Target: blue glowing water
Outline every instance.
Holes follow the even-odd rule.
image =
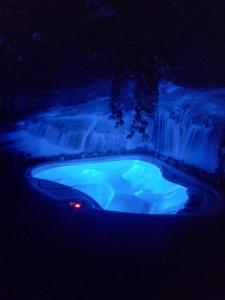
[[[113,211],[138,213],[153,214],[174,214],[183,208],[188,199],[187,188],[167,180],[163,176],[159,167],[151,163],[140,160],[128,159],[93,162],[80,162],[62,165],[53,164],[46,168],[37,168],[32,170],[32,176],[39,179],[44,179],[65,185],[81,191],[95,200],[103,209]]]

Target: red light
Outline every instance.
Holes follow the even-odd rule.
[[[81,208],[81,203],[80,202],[76,202],[74,205],[74,207],[79,208]]]
[[[70,200],[69,205],[74,208],[79,209],[82,207],[82,203],[79,201],[71,201]]]

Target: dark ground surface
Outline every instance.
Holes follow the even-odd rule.
[[[225,213],[197,218],[165,216],[139,216],[102,212],[88,212],[78,213],[57,204],[34,191],[16,169],[12,167],[10,158],[1,155],[0,166],[1,181],[0,185],[1,259],[1,281],[0,300],[26,300],[58,299],[63,300],[76,299],[105,300],[109,299],[122,300],[163,299],[216,300],[225,299]]]

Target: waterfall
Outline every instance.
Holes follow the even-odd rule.
[[[155,115],[154,119],[150,121],[148,128],[149,137],[147,141],[142,140],[141,136],[137,132],[131,140],[126,138],[130,131],[131,125],[134,115],[132,108],[128,105],[127,109],[131,110],[124,113],[125,119],[125,125],[116,129],[114,120],[109,119],[108,97],[98,98],[91,102],[75,106],[68,106],[52,107],[48,111],[35,114],[28,119],[19,123],[14,131],[7,135],[5,139],[8,146],[10,140],[13,149],[29,155],[33,157],[59,155],[64,153],[99,152],[105,153],[139,149],[143,147],[153,150],[165,156],[170,157],[188,164],[213,173],[217,165],[217,158],[218,146],[220,138],[220,130],[218,130],[218,125],[225,116],[225,103],[224,109],[220,109],[224,94],[220,90],[210,91],[191,91],[184,88],[180,88],[174,91],[162,94],[158,110]]]
[[[126,149],[134,149],[143,145],[166,156],[182,161],[187,164],[194,165],[202,169],[212,172],[215,170],[217,163],[217,151],[219,140],[219,136],[218,132],[214,127],[210,126],[195,124],[192,122],[191,117],[186,113],[182,119],[172,118],[169,112],[164,110],[159,110],[155,115],[153,122],[151,122],[148,129],[149,133],[149,137],[148,141],[143,142],[140,137],[136,137],[131,140],[126,138],[130,127],[131,115],[127,115],[125,128],[115,128],[114,121],[109,119],[107,115],[98,113],[86,114],[79,114],[75,116],[67,116],[53,115],[52,117],[28,121],[25,127],[26,131],[32,135],[48,141],[54,145],[60,146],[64,148],[70,149],[77,153],[86,152],[114,152]]]
[[[77,153],[84,152],[99,152],[118,151],[126,149],[129,143],[126,138],[125,128],[115,128],[114,121],[109,119],[108,115],[94,114],[81,115],[70,117],[71,118],[65,117],[54,118],[54,120],[48,119],[40,120],[35,122],[32,120],[28,121],[25,126],[25,130],[31,135],[48,141],[55,145],[73,150]]]
[[[217,154],[219,139],[220,137],[218,131],[214,127],[210,126],[195,124],[192,123],[190,116],[186,115],[181,120],[177,120],[171,117],[170,116],[169,112],[163,111],[158,111],[155,116],[152,130],[152,134],[150,137],[150,147],[154,150],[162,154],[184,162],[188,164],[194,165],[205,170],[212,172],[214,171],[217,163]]]

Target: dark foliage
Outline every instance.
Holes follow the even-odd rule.
[[[15,108],[11,103],[15,93],[24,90],[41,94],[46,90],[72,87],[83,78],[102,76],[119,76],[120,83],[113,83],[112,108],[116,111],[111,114],[118,118],[118,123],[122,122],[121,106],[119,102],[119,91],[115,92],[129,75],[135,77],[137,81],[137,92],[135,97],[138,108],[146,91],[138,92],[144,82],[148,82],[152,100],[148,100],[149,107],[146,111],[154,111],[157,94],[158,70],[154,61],[154,57],[172,67],[177,72],[172,74],[174,80],[187,84],[221,84],[224,79],[224,1],[219,0],[215,3],[207,1],[138,0],[127,1],[113,0],[57,0],[53,1],[43,0],[38,1],[22,0],[3,0],[0,4],[0,76],[1,110],[5,111],[6,106],[9,113]],[[155,91],[151,90],[155,84]],[[151,72],[151,83],[149,76]],[[138,127],[143,128],[139,123]]]

